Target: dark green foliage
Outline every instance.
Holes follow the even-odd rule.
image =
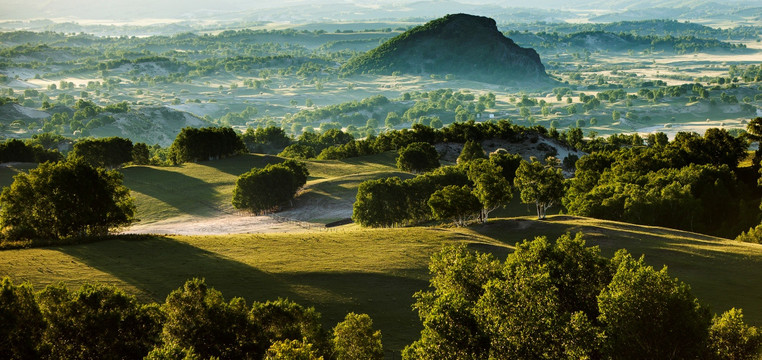
[[[283,157],[306,160],[315,157],[315,152],[313,148],[309,146],[300,144],[292,144],[285,147],[283,151],[278,154],[278,156]]]
[[[436,150],[431,144],[424,142],[415,142],[399,150],[397,161],[397,167],[403,171],[424,172],[432,170],[439,167],[439,155]]]
[[[255,129],[249,128],[241,135],[242,140],[248,151],[258,153],[276,154],[282,151],[290,144],[291,140],[282,128],[272,126],[268,127]]]
[[[751,228],[747,231],[742,233],[736,237],[736,240],[744,242],[757,243],[762,243],[762,224],[756,226]]]
[[[502,176],[512,185],[515,177],[516,170],[517,170],[523,158],[519,154],[497,153],[491,153],[489,157],[489,161],[493,164],[500,167],[502,170]]]
[[[11,359],[18,360],[39,358],[38,348],[45,328],[45,324],[33,291],[30,284],[13,285],[9,278],[5,277],[0,282],[0,330],[0,350],[4,359]]]
[[[93,168],[81,161],[55,163],[44,163],[29,172],[16,175],[12,185],[3,189],[0,199],[0,223],[5,234],[12,239],[60,239],[72,236],[103,235],[108,233],[109,229],[130,224],[133,220],[135,208],[128,189],[122,185],[122,173]]]
[[[762,336],[756,327],[750,326],[744,323],[742,310],[733,308],[724,313],[720,316],[714,316],[709,334],[709,342],[710,350],[709,359],[724,360],[750,360],[759,358],[762,343]]]
[[[311,307],[307,308],[286,299],[280,299],[263,303],[254,303],[251,308],[250,315],[251,321],[259,327],[261,335],[269,346],[279,341],[290,340],[302,340],[314,346],[317,353],[326,357],[330,354],[330,344],[327,333],[323,328],[320,322],[320,314]]]
[[[318,356],[317,352],[313,349],[313,345],[309,343],[305,340],[282,340],[274,342],[268,349],[264,358],[266,360],[279,360],[283,359],[294,360],[320,360],[325,359],[321,356]]]
[[[432,211],[434,218],[441,220],[452,220],[456,226],[464,226],[470,218],[478,216],[480,210],[482,206],[478,199],[471,191],[470,186],[465,186],[459,187],[454,185],[450,185],[434,192],[428,200],[428,204]]]
[[[487,157],[480,143],[476,141],[467,141],[464,145],[460,154],[457,159],[457,164],[462,164],[470,161],[476,159],[483,159]]]
[[[198,354],[192,349],[183,348],[175,343],[166,343],[161,346],[157,346],[148,353],[144,359],[145,360],[201,360]]]
[[[493,162],[491,157],[490,161],[483,159],[478,159],[468,162],[468,168],[467,172],[469,180],[475,185],[472,192],[477,198],[481,204],[482,208],[479,217],[479,221],[485,224],[488,219],[489,213],[498,208],[506,205],[513,198],[513,189],[510,182],[504,177],[502,167]]]
[[[587,247],[580,234],[573,238],[567,234],[552,242],[542,236],[516,245],[516,251],[508,255],[502,264],[490,255],[469,253],[464,246],[446,248],[433,256],[430,265],[430,289],[417,293],[414,307],[419,313],[423,327],[421,338],[403,350],[403,359],[743,359],[750,359],[759,354],[761,343],[757,329],[744,324],[740,312],[732,310],[717,318],[710,324],[709,313],[691,294],[688,285],[668,276],[666,268],[656,272],[641,259],[636,261],[624,250],[620,250],[611,261],[603,258],[598,247]]]
[[[401,180],[397,177],[365,181],[359,185],[357,197],[353,207],[352,219],[359,224],[363,226],[384,227],[394,226],[403,224],[407,219],[406,214],[407,200],[405,194],[405,186]]]
[[[71,292],[62,285],[48,287],[38,294],[38,302],[46,324],[41,350],[45,357],[56,359],[141,359],[159,340],[162,319],[157,305],[140,305],[135,298],[127,295],[115,288],[101,286],[85,285],[75,292]]]
[[[448,185],[455,185],[459,187],[472,185],[467,176],[464,168],[450,166],[438,168],[431,172],[403,181],[396,177],[390,178],[366,181],[360,184],[357,197],[353,209],[352,220],[364,226],[383,227],[413,224],[433,219],[432,211],[428,204],[428,200],[434,192]]]
[[[547,79],[545,70],[535,50],[518,47],[512,40],[505,37],[497,30],[495,21],[489,18],[462,14],[453,14],[429,22],[409,30],[389,40],[373,50],[352,59],[340,69],[344,74],[365,73],[391,74],[396,71],[414,74],[452,74],[462,78],[495,83],[508,83],[514,81]]]
[[[578,235],[575,239],[565,234],[553,245],[545,237],[537,237],[534,241],[517,244],[517,251],[506,259],[502,272],[487,284],[483,295],[477,302],[474,310],[478,320],[490,339],[490,358],[501,359],[524,358],[532,359],[593,358],[599,351],[598,332],[590,316],[596,314],[595,301],[598,294],[610,277],[606,263],[597,248],[584,248],[584,242]]]
[[[276,211],[285,203],[293,199],[299,189],[303,187],[306,182],[308,174],[305,164],[292,160],[288,160],[279,164],[269,164],[264,168],[256,168],[240,176],[233,191],[232,203],[235,208],[259,213]]]
[[[477,320],[474,308],[477,302],[484,292],[484,288],[490,280],[496,278],[500,271],[500,263],[490,254],[475,254],[466,250],[465,246],[445,247],[441,252],[432,256],[429,266],[430,278],[430,289],[426,291],[419,291],[414,296],[416,300],[414,307],[418,312],[423,326],[420,339],[404,349],[403,359],[429,359],[433,360],[446,359],[470,359],[477,360],[487,358],[491,340]]]
[[[702,38],[678,32],[674,35],[654,34],[643,34],[644,31],[662,31],[663,24],[654,25],[660,30],[649,29],[649,25],[635,25],[631,22],[627,26],[621,27],[616,26],[617,23],[597,24],[578,27],[568,34],[557,31],[549,32],[543,31],[532,34],[515,30],[507,31],[506,36],[513,38],[520,43],[537,48],[552,49],[580,49],[595,51],[597,47],[590,46],[591,41],[612,51],[624,52],[633,49],[649,49],[681,54],[710,50],[729,50],[744,49],[745,45],[727,42],[719,40],[729,38],[725,36],[707,35],[711,38]],[[618,28],[637,29],[637,34],[632,33],[628,30],[614,30]],[[603,30],[607,26],[609,31]]]
[[[575,177],[570,181],[564,204],[571,214],[677,228],[727,236],[732,236],[747,228],[749,219],[739,221],[744,210],[741,200],[747,191],[744,184],[737,179],[735,173],[739,160],[747,154],[745,140],[732,137],[726,130],[708,129],[703,137],[693,133],[678,133],[674,141],[664,145],[662,140],[653,139],[654,145],[647,148],[641,147],[625,148],[608,153],[600,153],[583,156],[577,163]]]
[[[131,140],[118,137],[108,137],[110,138],[91,139],[87,139],[76,142],[74,145],[73,151],[69,154],[69,158],[85,162],[91,166],[112,169],[120,166],[125,163],[133,161],[133,144]]]
[[[662,132],[655,132],[657,133],[652,133],[648,135],[646,141],[649,147],[650,146],[666,146],[669,142],[668,138],[666,134]]]
[[[538,219],[544,219],[546,214],[547,209],[559,203],[564,194],[564,179],[561,170],[553,164],[542,165],[539,161],[534,160],[530,163],[523,160],[516,172],[514,183],[516,187],[520,192],[522,202],[528,204],[535,203],[537,212]]]
[[[203,280],[195,279],[186,282],[182,288],[175,290],[169,294],[162,308],[165,319],[161,338],[164,344],[175,344],[182,349],[191,349],[202,358],[217,357],[221,359],[259,359],[266,348],[259,326],[250,320],[249,310],[242,298],[234,298],[227,303],[220,292],[207,286]]]
[[[132,154],[132,163],[138,165],[146,165],[150,163],[150,156],[151,156],[149,148],[145,143],[137,143],[133,145]]]
[[[708,309],[700,305],[690,292],[689,286],[669,276],[665,267],[658,271],[646,265],[642,257],[637,261],[621,249],[612,260],[612,265],[616,266],[616,271],[611,281],[598,297],[599,319],[606,334],[605,351],[616,356],[620,359],[666,358],[685,359],[698,358],[705,352],[710,322],[710,317]]]
[[[56,150],[49,150],[38,144],[35,144],[32,140],[27,143],[20,140],[15,139],[11,139],[4,142],[0,143],[0,163],[9,162],[32,162],[59,161],[62,157],[60,153]]]
[[[239,137],[232,128],[224,127],[218,127],[196,128],[187,127],[182,129],[174,141],[170,148],[170,161],[175,164],[179,164],[185,162],[194,162],[212,160],[236,154],[244,150],[245,146]]]
[[[371,147],[371,142],[359,140],[352,140],[344,144],[331,146],[323,149],[317,157],[317,159],[324,160],[337,160],[352,157],[371,155],[377,153],[376,149]]]
[[[357,359],[380,360],[384,358],[384,354],[381,339],[381,332],[377,330],[374,332],[372,319],[366,314],[362,314],[348,313],[344,320],[336,325],[333,330],[333,336],[331,341],[334,351],[334,355],[337,360],[352,360]]]

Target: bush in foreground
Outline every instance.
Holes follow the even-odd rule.
[[[574,237],[565,234],[554,243],[543,237],[517,244],[515,251],[502,263],[489,254],[470,253],[464,246],[447,248],[432,257],[430,289],[416,293],[414,308],[418,310],[424,328],[419,339],[404,350],[403,359],[704,359],[750,359],[759,355],[762,338],[756,328],[744,324],[740,312],[734,309],[711,321],[707,308],[691,295],[689,286],[669,276],[666,267],[658,271],[621,249],[611,260],[603,258],[598,247],[586,247],[581,235]]]
[[[29,172],[16,175],[10,187],[5,187],[0,195],[0,226],[7,237],[12,240],[25,239],[61,239],[74,236],[95,236],[107,234],[110,229],[130,224],[134,218],[135,207],[128,189],[122,185],[122,173],[94,168],[80,161],[70,161],[55,163],[44,163]]]

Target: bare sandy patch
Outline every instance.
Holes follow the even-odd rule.
[[[202,217],[186,216],[145,224],[138,223],[126,229],[121,233],[128,234],[188,235],[213,235],[257,233],[294,232],[324,228],[323,224],[319,225],[287,218],[279,215],[255,216],[222,214],[212,217]]]

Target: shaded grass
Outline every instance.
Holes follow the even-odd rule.
[[[743,307],[748,322],[762,325],[762,310],[758,305],[762,297],[762,287],[755,276],[762,263],[762,246],[669,229],[566,216],[551,216],[544,222],[528,217],[493,219],[489,223],[462,229],[414,227],[397,229],[364,229],[351,225],[342,230],[279,234],[251,234],[216,236],[118,236],[103,242],[66,246],[0,251],[0,274],[10,276],[16,281],[31,281],[37,288],[60,281],[74,287],[86,282],[101,282],[117,285],[147,301],[163,301],[167,294],[191,277],[204,277],[210,285],[222,291],[226,298],[242,296],[249,302],[286,297],[305,305],[315,306],[323,315],[325,327],[333,327],[349,311],[369,313],[383,333],[385,348],[397,351],[419,336],[420,322],[411,308],[413,293],[427,287],[429,257],[445,244],[466,243],[471,249],[492,253],[502,260],[518,241],[544,235],[553,239],[565,233],[583,232],[589,245],[599,245],[605,256],[612,256],[619,248],[626,248],[635,256],[645,255],[646,262],[658,268],[666,264],[671,275],[691,285],[696,296],[718,313],[733,307]]]
[[[21,172],[27,172],[31,169],[36,168],[38,164],[34,163],[18,163],[11,165],[5,164],[4,166],[0,166],[0,188],[8,186],[12,184],[14,176]]]
[[[74,287],[90,281],[117,285],[147,301],[162,301],[170,291],[181,286],[186,279],[203,276],[210,285],[222,291],[226,298],[241,296],[250,302],[287,297],[302,304],[314,306],[324,315],[325,326],[332,327],[351,311],[369,313],[378,327],[383,330],[386,347],[398,350],[416,336],[419,328],[416,314],[410,308],[413,293],[427,286],[427,258],[444,244],[455,241],[490,242],[485,238],[459,235],[458,231],[419,228],[281,234],[189,237],[137,236],[119,236],[107,241],[80,245],[5,251],[0,252],[0,274],[9,275],[16,281],[30,281],[37,287],[61,281]]]
[[[131,189],[136,201],[138,219],[147,223],[190,215],[195,216],[213,216],[221,212],[230,213],[236,212],[231,203],[232,195],[237,177],[253,168],[260,168],[272,163],[283,162],[283,158],[274,156],[255,154],[247,154],[219,160],[197,163],[190,163],[169,167],[141,166],[130,166],[122,169],[124,176],[124,184]],[[313,184],[322,184],[316,189],[317,193],[330,194],[320,187],[327,187],[326,180],[335,178],[365,174],[349,185],[342,186],[345,190],[331,195],[353,203],[358,183],[371,178],[383,176],[387,172],[396,170],[394,163],[394,153],[388,152],[383,154],[340,160],[316,160],[306,161],[310,175],[306,186],[308,190]]]

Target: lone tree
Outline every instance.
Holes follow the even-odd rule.
[[[280,164],[270,164],[263,168],[255,168],[239,177],[234,188],[232,203],[235,208],[247,210],[257,213],[276,211],[285,203],[291,201],[299,189],[303,187],[307,180],[308,172],[304,164],[293,160],[288,160]]]
[[[397,159],[397,167],[403,171],[420,172],[424,172],[435,169],[440,166],[439,159],[439,155],[436,150],[431,144],[423,142],[415,142],[399,150],[399,155]]]
[[[485,159],[478,159],[470,162],[467,173],[469,180],[474,183],[474,188],[472,192],[482,205],[479,219],[481,223],[486,223],[490,212],[491,212],[509,202],[513,196],[511,185],[502,173],[503,169],[498,165]]]
[[[428,201],[430,207],[435,218],[441,220],[452,219],[456,226],[465,226],[468,219],[474,215],[479,213],[482,206],[478,199],[471,191],[469,186],[458,187],[454,185],[449,185],[433,193]]]
[[[331,341],[334,351],[337,360],[349,360],[358,359],[379,360],[383,359],[383,350],[381,338],[381,332],[373,329],[372,319],[366,314],[350,313],[346,315],[345,320],[339,323],[334,327]]]
[[[545,165],[533,159],[531,163],[522,161],[516,172],[516,176],[514,180],[515,186],[519,189],[522,202],[528,204],[535,203],[538,217],[538,219],[545,219],[546,215],[546,210],[561,200],[564,190],[564,178],[560,169],[556,168],[552,163]]]
[[[135,207],[128,188],[122,185],[122,173],[94,168],[80,161],[70,161],[57,163],[44,163],[29,172],[16,175],[10,187],[4,188],[0,197],[0,225],[4,234],[13,239],[58,239],[83,235],[106,235],[110,229],[130,224],[134,219]]]

